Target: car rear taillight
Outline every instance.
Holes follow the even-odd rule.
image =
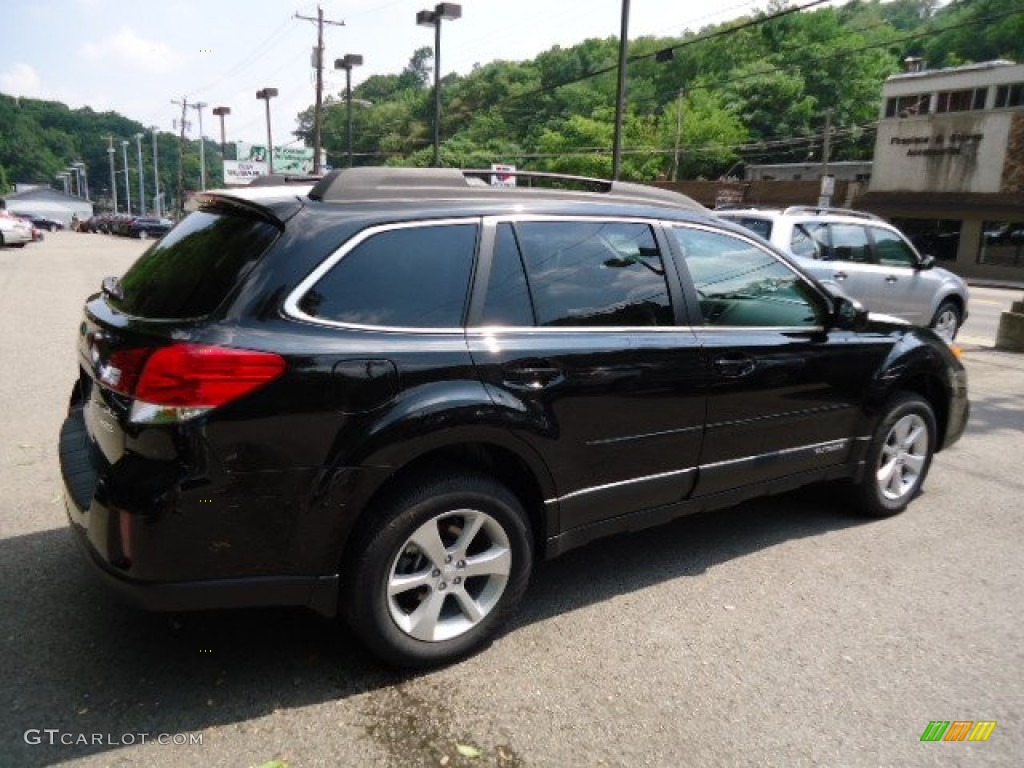
[[[131,413],[131,421],[138,423],[174,422],[186,420],[233,401],[278,378],[285,370],[285,359],[273,353],[206,345],[179,343],[164,347],[118,350],[111,354],[107,370],[116,372],[115,380],[107,382],[114,390],[135,399]]]

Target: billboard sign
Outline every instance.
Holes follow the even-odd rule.
[[[255,177],[267,175],[268,171],[267,163],[245,160],[223,160],[224,172],[224,183],[228,185],[248,185]]]
[[[314,152],[312,148],[302,147],[275,147],[273,157],[273,168],[275,174],[283,174],[306,175],[312,173]],[[257,145],[244,142],[236,142],[236,156],[239,162],[254,162],[266,164],[267,156],[267,150],[266,145]]]

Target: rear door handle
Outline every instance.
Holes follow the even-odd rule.
[[[885,277],[885,281],[890,284],[894,284],[899,280],[898,276],[890,274]]]
[[[556,367],[540,366],[525,366],[521,367],[505,368],[503,382],[509,387],[534,391],[548,388],[557,384],[565,379],[562,370]]]
[[[841,281],[847,279],[848,274],[842,271],[834,272],[834,279]]]
[[[747,376],[755,370],[756,364],[755,360],[745,355],[724,355],[713,360],[713,364],[714,370],[719,374],[725,377],[736,378]]]

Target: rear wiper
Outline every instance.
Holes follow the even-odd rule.
[[[102,290],[103,294],[109,297],[120,301],[124,299],[124,294],[122,285],[120,279],[116,276],[108,276],[102,280]]]

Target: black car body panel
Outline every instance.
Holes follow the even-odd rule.
[[[736,227],[718,223],[701,210],[558,194],[459,195],[331,202],[283,190],[279,196],[242,201],[210,194],[197,215],[262,216],[277,229],[261,254],[251,253],[199,316],[141,318],[117,309],[132,302],[103,292],[88,299],[78,339],[79,374],[62,434],[61,455],[70,524],[100,570],[143,604],[160,609],[279,604],[306,605],[332,615],[354,529],[374,511],[376,501],[414,468],[470,466],[496,475],[522,499],[543,554],[553,556],[598,537],[822,480],[859,477],[869,440],[886,400],[896,391],[917,391],[932,403],[940,426],[940,448],[953,444],[963,431],[968,409],[963,367],[932,332],[878,321],[858,331],[835,322],[837,302],[783,257]],[[490,325],[488,278],[497,274],[498,240],[503,236],[523,249],[510,275],[529,259],[528,237],[535,222],[610,223],[646,238],[639,256],[607,259],[593,275],[661,287],[627,311],[653,312],[649,325],[612,322],[628,309],[613,304],[604,318],[578,310],[589,325]],[[325,304],[307,300],[339,264],[357,264],[360,245],[397,226],[419,227],[440,222],[470,225],[475,233],[463,307],[451,327],[394,327],[317,317]],[[708,296],[698,294],[681,250],[668,229],[708,226],[780,263],[824,323],[798,327],[721,327],[704,322]],[[217,407],[151,408],[128,392],[133,362],[182,345],[189,350],[241,350],[281,360],[281,371],[248,393]],[[120,281],[127,292],[160,273],[131,274]],[[544,301],[538,285],[529,285],[528,304],[536,314]],[[153,248],[173,248],[183,223]]]

